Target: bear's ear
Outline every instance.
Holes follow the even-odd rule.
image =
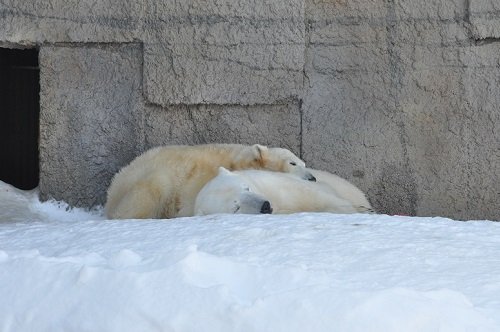
[[[268,150],[269,149],[265,146],[258,144],[254,144],[253,147],[256,151],[257,152],[256,157],[257,158],[261,160],[263,160],[267,154]]]
[[[232,175],[232,173],[230,171],[223,167],[219,167],[218,172],[219,175],[226,175],[224,176]]]

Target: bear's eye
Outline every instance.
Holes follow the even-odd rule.
[[[288,163],[293,166],[296,166],[296,164],[297,163],[293,162]]]
[[[250,191],[250,188],[248,187],[244,187],[243,190],[246,191]]]

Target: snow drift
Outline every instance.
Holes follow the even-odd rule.
[[[460,222],[442,218],[417,218],[374,215],[299,214],[282,216],[272,215],[220,215],[170,220],[104,220],[100,211],[90,212],[69,208],[63,203],[51,202],[39,203],[36,191],[22,192],[0,182],[0,331],[313,331],[500,331],[500,224],[487,221]]]

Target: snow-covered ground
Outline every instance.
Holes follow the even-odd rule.
[[[0,331],[107,331],[346,331],[419,331],[500,331],[500,223],[485,221],[460,222],[442,218],[419,218],[372,215],[300,214],[286,216],[268,215],[221,215],[170,220],[104,220],[100,211],[70,210],[62,203],[39,203],[36,192],[20,192],[0,181]]]

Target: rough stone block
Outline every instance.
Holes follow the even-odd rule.
[[[307,78],[303,107],[303,155],[305,160],[311,162],[314,167],[331,171],[353,182],[366,192],[370,201],[379,212],[401,214],[414,214],[416,210],[416,190],[406,154],[404,143],[405,134],[402,115],[397,104],[397,92],[395,88],[402,77],[398,62],[399,55],[391,41],[395,38],[388,28],[388,23],[382,23],[381,17],[368,20],[361,20],[357,17],[352,21],[339,18],[332,20],[315,21],[309,25],[310,43],[307,53],[305,74]],[[379,5],[377,16],[385,16],[385,7],[379,2],[367,2],[362,5]],[[329,5],[350,6],[357,4],[350,2],[328,2]]]
[[[213,0],[207,1],[191,0],[146,0],[147,16],[158,18],[169,18],[172,16],[180,18],[190,16],[194,22],[201,17],[205,16],[209,16],[215,19],[229,16],[243,18],[266,18],[270,19],[283,18],[289,18],[295,16],[299,11],[303,11],[304,5],[302,1],[282,1],[260,0]]]
[[[495,0],[469,0],[469,13],[472,26],[473,37],[478,40],[481,40],[495,38],[500,38],[500,3]]]
[[[403,141],[405,133],[401,123],[401,116],[394,104],[393,97],[390,93],[391,80],[388,73],[380,72],[351,72],[333,77],[329,75],[319,74],[313,71],[308,73],[310,79],[309,88],[304,98],[303,143],[303,158],[315,167],[333,172],[353,182],[366,192],[370,201],[379,212],[398,214],[415,214],[417,197],[413,178],[405,154]]]
[[[498,80],[500,57],[499,47],[494,34],[487,35],[485,42],[475,45],[468,22],[475,23],[474,11],[480,1],[470,0],[470,10],[465,1],[446,2],[439,0],[424,3],[404,0],[385,4],[374,1],[362,3],[343,1],[309,1],[307,5],[309,46],[306,53],[303,131],[304,159],[313,161],[314,166],[332,171],[354,182],[366,191],[374,206],[381,212],[393,214],[436,215],[467,219],[482,218],[498,219],[500,171],[498,113],[495,109],[500,93]],[[491,1],[480,10],[486,10],[489,19],[498,19],[498,11]],[[357,13],[360,6],[371,6],[369,13]],[[317,127],[326,128],[318,132]]]
[[[137,30],[140,26],[140,19],[141,8],[138,2],[132,1],[99,0],[91,1],[68,0],[32,1],[4,0],[0,5],[0,41],[24,45],[31,45],[46,42],[124,42],[133,41],[137,36]]]
[[[233,106],[225,107],[214,105],[186,106],[171,106],[167,108],[155,107],[148,107],[145,111],[145,147],[149,148],[155,146],[169,144],[194,144],[217,143],[232,143],[253,144],[257,143],[270,146],[278,146],[287,148],[299,155],[301,142],[300,111],[298,103],[287,105],[249,106]]]
[[[498,42],[484,45],[460,48],[458,55],[459,60],[463,67],[472,69],[476,68],[478,69],[489,68],[490,71],[495,72],[499,72],[500,60],[500,54],[499,50],[500,46],[500,41]]]
[[[464,76],[464,97],[466,108],[461,116],[461,120],[464,124],[466,136],[462,139],[467,147],[468,159],[468,173],[473,175],[465,178],[468,189],[467,210],[463,211],[461,218],[500,220],[500,174],[500,113],[497,108],[500,103],[500,70],[497,65],[492,67],[466,69]],[[495,46],[497,57],[500,53],[500,43],[490,46]]]
[[[500,188],[500,181],[498,177],[500,170],[500,157],[498,148],[500,144],[499,114],[494,105],[498,104],[498,89],[490,87],[499,86],[498,74],[486,69],[452,67],[408,72],[401,98],[401,103],[405,117],[408,150],[418,189],[418,215],[446,215],[462,219],[498,218],[498,201],[500,194],[495,188]]]
[[[443,214],[445,210],[452,211],[457,214],[463,211],[467,194],[462,179],[469,175],[465,164],[468,157],[463,142],[463,124],[458,115],[463,109],[461,102],[461,68],[439,68],[435,67],[407,73],[405,77],[404,84],[401,94],[401,106],[405,119],[408,152],[416,180],[419,199],[417,214],[424,215]],[[461,191],[464,195],[455,195]]]
[[[467,10],[466,1],[462,0],[429,0],[425,1],[403,0],[393,1],[394,7],[390,6],[389,12],[393,11],[396,19],[399,20],[426,20],[431,22],[436,20],[441,21],[450,21],[448,20],[456,21],[458,20],[463,21],[465,18]]]
[[[142,118],[136,105],[140,105],[141,63],[141,48],[137,45],[114,46],[109,45],[104,47],[73,48],[69,47],[42,47],[40,51],[41,82],[40,147],[40,193],[43,200],[51,198],[67,201],[70,205],[88,207],[104,203],[106,189],[114,173],[131,160],[139,152],[143,140],[141,136]]]
[[[340,20],[332,21],[323,20],[321,21],[311,22],[309,26],[310,31],[309,36],[309,43],[312,45],[337,46],[355,46],[369,44],[385,43],[387,36],[387,29],[385,25],[365,21],[345,22]]]
[[[379,18],[386,18],[388,5],[386,0],[305,0],[306,12],[307,19],[313,21],[332,20],[339,19],[345,22],[357,22],[370,20],[371,23],[375,23]]]
[[[288,45],[285,50],[281,45],[251,46],[195,46],[179,45],[167,50],[163,45],[145,45],[145,93],[148,100],[153,103],[161,105],[180,104],[239,104],[243,105],[287,103],[291,100],[300,98],[303,80],[301,67],[290,68],[287,63],[297,63],[302,61],[303,53],[303,45]]]
[[[242,105],[286,103],[291,100],[300,98],[301,93],[304,50],[304,14],[302,1],[296,0],[285,3],[268,0],[240,1],[219,0],[207,2],[187,1],[188,2],[166,1],[149,6],[148,16],[162,25],[153,27],[145,24],[145,30],[154,32],[145,32],[151,40],[145,44],[144,67],[145,95],[149,101],[160,105],[181,104],[238,104]]]
[[[394,34],[400,41],[399,46],[411,46],[413,45],[426,46],[437,51],[443,47],[469,46],[471,42],[468,28],[463,21],[449,20],[442,21],[430,20],[404,20],[397,23],[399,24],[394,28]]]
[[[383,49],[375,48],[370,45],[323,46],[311,45],[309,52],[312,54],[312,65],[315,70],[320,73],[327,73],[332,74],[353,71],[375,71],[388,63],[388,54]]]

